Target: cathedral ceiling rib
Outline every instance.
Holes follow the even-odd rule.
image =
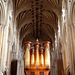
[[[17,15],[21,12],[25,10],[29,10],[31,7],[31,0],[15,0],[15,7],[16,15]]]
[[[44,22],[48,24],[53,25],[51,26],[55,29],[53,30],[57,30],[58,27],[56,26],[57,24],[56,20],[55,22],[56,19],[55,14],[49,11],[43,11],[42,14],[42,20],[43,24]],[[21,29],[24,25],[32,22],[32,15],[31,10],[27,11],[24,11],[20,13],[18,17],[19,17],[19,32]],[[39,13],[40,15],[40,12]]]
[[[46,34],[45,32],[41,32],[42,34],[41,33],[42,37],[39,38],[40,43],[43,43],[45,41],[51,41],[52,42],[53,41],[54,43],[54,39]],[[35,43],[35,38],[34,38],[32,33],[29,33],[28,36],[27,34],[23,40],[22,44],[24,44],[25,41],[30,41],[34,43]],[[31,40],[31,38],[32,38],[32,39]]]
[[[39,33],[39,40],[40,38],[45,39],[45,41],[48,40],[50,41],[50,39],[52,39],[53,43],[55,38],[54,37],[55,37],[55,34],[54,34],[55,33],[52,27],[50,25],[42,24],[44,26],[42,27],[40,32],[41,32],[41,34]],[[27,39],[29,40],[29,38],[32,38],[33,37],[35,39],[34,34],[32,34],[32,30],[26,28],[26,29],[24,28],[26,30],[27,29],[29,32],[26,33],[26,32],[25,33],[21,35],[21,42],[23,40],[23,38],[27,36]],[[32,35],[30,36],[31,33]],[[22,33],[21,31],[20,33]],[[27,40],[24,40],[27,41]],[[24,35],[22,36],[22,35]],[[48,26],[48,27],[47,26]],[[24,30],[23,30],[24,31]],[[29,35],[29,36],[28,36]],[[26,39],[26,38],[25,38]],[[32,40],[32,39],[31,39]]]
[[[37,39],[38,38],[42,40],[46,40],[47,38],[47,40],[52,39],[53,42],[55,39],[55,32],[57,32],[58,28],[58,17],[59,13],[61,16],[61,6],[60,6],[62,1],[60,0],[13,0],[15,4],[15,8],[14,8],[18,23],[18,29],[20,33],[20,38],[21,42],[23,39],[23,41],[33,37],[33,39]]]

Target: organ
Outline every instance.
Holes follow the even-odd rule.
[[[51,63],[50,58],[50,44],[52,44],[48,41],[44,42],[42,45],[43,45],[43,49],[41,49],[41,44],[40,44],[38,40],[37,40],[35,44],[34,43],[34,47],[32,50],[31,47],[32,43],[29,41],[25,42],[25,57],[24,66],[24,70],[26,74],[27,75],[48,75],[48,73],[50,72],[51,66],[51,65],[50,61]]]

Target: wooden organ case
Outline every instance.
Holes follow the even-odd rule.
[[[34,49],[31,49],[31,42],[27,41],[26,43],[25,41],[25,56],[24,67],[24,71],[26,75],[48,75],[50,71],[51,67],[51,65],[50,61],[51,63],[50,58],[50,44],[52,44],[48,41],[44,42],[43,45],[44,49],[40,49],[40,42],[39,44],[38,39],[34,45]]]

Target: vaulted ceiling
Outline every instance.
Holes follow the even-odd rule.
[[[49,41],[54,42],[55,38],[55,32],[57,32],[58,28],[58,17],[61,13],[61,6],[62,0],[13,0],[14,6],[15,16],[17,19],[18,27],[17,25],[18,30],[20,33],[20,40],[23,44],[24,42],[29,40],[29,41],[33,42],[38,38],[40,41],[41,42],[49,40]]]

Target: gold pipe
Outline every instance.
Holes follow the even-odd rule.
[[[51,42],[47,41],[43,43],[45,52],[45,68],[48,68],[49,70],[50,66],[50,43]]]
[[[35,54],[36,58],[36,66],[38,69],[39,65],[39,51],[40,45],[38,40],[37,39],[35,45],[34,43],[35,48],[36,56]]]
[[[32,50],[31,59],[31,65],[34,65],[34,49]]]
[[[39,64],[39,48],[38,47],[40,46],[36,45],[36,65],[38,68]]]
[[[41,50],[41,55],[40,56],[41,60],[40,58],[40,64],[43,65],[44,65],[44,61],[43,54],[43,50]]]
[[[25,68],[29,68],[30,66],[30,52],[31,42],[27,41],[26,43],[25,41]]]

